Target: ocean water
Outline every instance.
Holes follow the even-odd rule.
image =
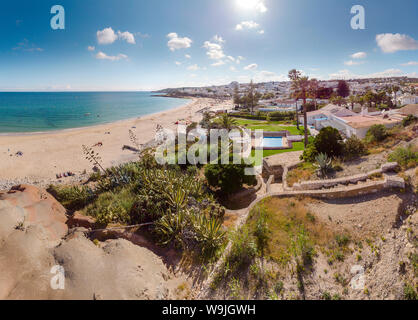
[[[150,92],[80,92],[46,93],[16,93],[0,92],[0,133],[16,133],[41,132],[90,126],[138,117],[172,109],[186,104],[190,100],[161,97],[157,97]]]

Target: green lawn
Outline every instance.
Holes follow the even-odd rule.
[[[300,126],[300,130],[299,130],[298,130],[296,126],[285,126],[270,124],[267,124],[263,125],[251,125],[246,127],[247,129],[254,130],[274,131],[283,131],[285,130],[290,132],[290,134],[295,135],[299,135],[304,131],[299,131],[301,130],[304,130],[304,127]]]
[[[241,119],[237,119],[235,118],[237,124],[251,130],[277,131],[284,131],[284,130],[288,131],[293,135],[297,135],[302,134],[303,130],[304,130],[303,126],[300,126],[301,131],[298,130],[296,126],[292,126],[286,125],[286,122],[274,121],[269,122],[265,121],[255,120]]]
[[[279,154],[297,151],[303,151],[304,149],[304,142],[295,142],[293,143],[293,147],[292,149],[276,150],[263,150],[263,158],[274,155]],[[255,150],[252,150],[252,156],[256,155],[255,154]]]

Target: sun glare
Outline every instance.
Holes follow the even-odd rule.
[[[236,0],[237,5],[241,8],[244,9],[252,10],[256,9],[261,5],[263,5],[261,0]]]

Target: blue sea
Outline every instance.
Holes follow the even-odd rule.
[[[186,104],[190,100],[155,96],[152,92],[73,92],[51,93],[16,93],[0,92],[0,133],[17,133],[40,132],[91,126],[101,124],[138,117],[172,109]]]

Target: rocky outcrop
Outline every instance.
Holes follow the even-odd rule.
[[[173,276],[167,269],[160,257],[144,247],[138,246],[124,239],[108,240],[104,242],[92,241],[86,237],[87,228],[76,228],[69,230],[68,225],[89,227],[93,221],[78,214],[68,221],[65,210],[49,193],[32,186],[22,185],[0,194],[0,299],[157,299],[176,298],[175,290],[183,281]],[[57,270],[64,270],[64,289],[51,285],[57,278]]]

